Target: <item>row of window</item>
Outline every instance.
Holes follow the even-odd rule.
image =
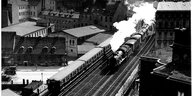
[[[111,22],[112,22],[112,17],[110,16],[100,16],[99,19],[100,21]],[[88,15],[82,15],[83,20],[84,18],[87,19],[92,20],[94,18],[92,16]]]
[[[19,16],[28,15],[30,15],[35,16],[35,12],[23,11],[25,12],[19,12]]]
[[[34,7],[28,5],[26,6],[19,6],[19,9],[30,9],[31,8],[36,9],[36,6],[32,6]]]
[[[29,9],[29,6],[19,6],[19,9]]]
[[[164,45],[169,45],[173,44],[173,40],[157,40],[157,44],[159,45],[163,44]]]
[[[157,13],[156,18],[167,18],[165,19],[170,18],[189,18],[190,16],[190,14],[186,14],[182,12],[178,13],[170,13],[162,14],[158,14]]]
[[[75,46],[75,40],[69,40],[69,44],[73,46]]]
[[[157,33],[159,37],[162,36],[162,35],[165,36],[167,36],[168,34],[169,33],[169,37],[170,36],[173,36],[173,32],[162,32],[157,32]],[[164,34],[165,35],[163,35],[163,34]]]
[[[184,21],[167,21],[161,22],[157,22],[157,27],[160,28],[170,28],[181,27],[185,27],[189,28],[189,23],[190,23],[187,19],[186,21],[182,20]]]

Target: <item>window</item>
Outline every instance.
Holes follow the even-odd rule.
[[[69,43],[71,46],[71,39]]]
[[[75,42],[73,39],[72,42],[73,46]]]
[[[110,19],[110,22],[112,22],[112,17],[108,18]]]
[[[174,33],[170,32],[170,36],[173,36],[173,34]]]
[[[103,18],[102,19],[102,15],[100,18],[101,22]]]
[[[72,52],[73,52],[72,48],[71,51]]]

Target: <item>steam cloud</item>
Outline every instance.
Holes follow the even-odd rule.
[[[131,18],[129,18],[126,22],[125,20],[118,22],[116,22],[112,25],[118,29],[118,31],[114,34],[112,39],[110,43],[113,51],[115,52],[124,42],[124,38],[128,37],[132,34],[136,32],[136,31],[135,27],[138,22],[138,21],[143,20],[144,20],[145,23],[151,25],[153,22],[155,18],[155,14],[156,10],[153,6],[153,3],[149,3],[145,2],[145,3],[143,2],[139,4],[137,2],[137,4],[135,3],[131,4],[125,0],[125,1],[124,5],[125,3],[128,9],[129,9],[133,8],[133,12],[134,10],[135,14],[133,14]]]

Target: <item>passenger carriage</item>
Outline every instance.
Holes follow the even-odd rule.
[[[78,73],[82,71],[85,63],[85,61],[75,61],[73,62],[67,66],[62,69],[62,70],[55,74],[47,80],[48,88],[48,90],[52,93],[59,93],[62,87],[69,83],[71,79],[75,77]]]

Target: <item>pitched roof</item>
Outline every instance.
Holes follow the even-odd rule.
[[[77,37],[77,38],[86,36],[98,33],[104,32],[106,30],[102,29],[101,29],[95,26],[91,25],[90,26],[80,27],[71,29],[63,30],[65,32],[73,36]]]
[[[191,8],[190,9],[191,5],[190,2],[159,2],[158,5],[157,10],[160,11],[174,11],[172,10],[177,11],[187,11],[188,9],[188,12]]]
[[[91,43],[84,43],[81,45],[76,46],[78,47],[78,54],[84,54],[91,50],[92,49],[96,47],[97,46]]]
[[[9,89],[6,89],[1,91],[1,96],[21,96],[17,94],[16,93]]]
[[[25,22],[18,24],[6,27],[5,27],[0,30],[5,31],[15,31],[17,35],[23,36],[27,34],[44,28],[46,27],[36,26],[36,22],[32,22],[26,21],[28,22]]]
[[[112,36],[111,34],[104,33],[100,33],[86,40],[86,42],[91,42],[96,44],[100,44],[101,43],[108,38]]]

